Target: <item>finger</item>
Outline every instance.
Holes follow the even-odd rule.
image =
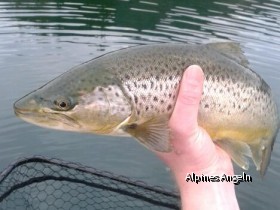
[[[203,86],[204,76],[202,69],[197,65],[193,65],[188,67],[186,71],[184,72],[179,91],[175,107],[173,112],[169,123],[170,127],[173,132],[171,133],[176,133],[180,135],[187,136],[191,135],[196,132],[198,127],[197,120],[199,105],[201,98],[203,90]]]

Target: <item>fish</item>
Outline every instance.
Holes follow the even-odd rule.
[[[270,161],[271,153],[279,128],[279,119],[277,106],[270,87],[257,73],[250,69],[249,64],[239,44],[231,42],[222,42],[218,43],[198,44],[166,43],[136,46],[108,53],[77,66],[73,68],[15,102],[14,109],[16,116],[30,123],[40,126],[54,129],[114,136],[132,136],[151,151],[172,152],[168,123],[176,101],[180,84],[184,70],[189,66],[195,64],[202,67],[205,77],[202,97],[199,107],[198,124],[207,131],[215,143],[227,152],[235,163],[246,170],[250,167],[248,158],[252,158],[257,170],[264,175]]]

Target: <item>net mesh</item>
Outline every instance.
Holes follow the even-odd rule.
[[[167,191],[159,187],[152,187],[142,182],[137,181],[121,176],[116,176],[109,172],[97,170],[93,168],[84,166],[80,164],[56,159],[37,156],[35,157],[21,159],[12,164],[0,174],[0,210],[20,210],[29,209],[43,210],[60,209],[70,210],[83,209],[179,209],[180,202],[178,194]]]

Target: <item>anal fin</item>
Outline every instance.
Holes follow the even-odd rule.
[[[231,157],[234,162],[242,168],[246,170],[249,168],[249,162],[247,157],[251,157],[255,165],[257,170],[261,172],[260,173],[262,177],[264,176],[270,161],[271,153],[273,145],[274,140],[272,140],[272,145],[269,140],[260,139],[254,142],[255,143],[248,144],[243,142],[227,139],[222,139],[224,140],[219,140],[215,141],[215,143],[228,153]]]
[[[221,139],[223,140],[219,140],[215,141],[216,144],[229,154],[233,161],[243,169],[248,171],[249,165],[248,157],[250,157],[252,156],[250,148],[248,145],[248,144],[241,142],[233,140],[227,139]]]
[[[124,131],[128,133],[134,137],[142,144],[149,149],[152,150],[160,152],[170,152],[173,150],[172,149],[169,138],[171,137],[169,135],[168,120],[164,118],[154,118],[156,119],[152,119],[140,124],[134,123],[123,125],[122,128]]]

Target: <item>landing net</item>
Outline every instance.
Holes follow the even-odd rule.
[[[159,187],[152,187],[142,182],[136,181],[123,176],[117,176],[109,172],[97,170],[91,167],[87,167],[77,163],[63,161],[58,159],[36,156],[34,157],[21,159],[13,163],[0,174],[0,210],[45,210],[49,209],[54,210],[59,209],[63,210],[94,209],[171,209],[179,209],[180,204],[179,197],[176,193],[167,191]]]

